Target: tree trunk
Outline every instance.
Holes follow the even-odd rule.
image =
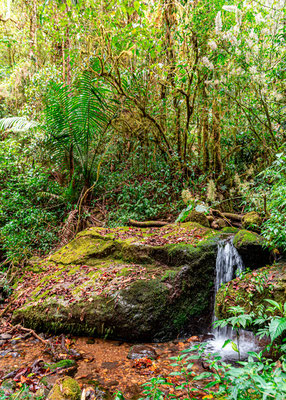
[[[215,175],[215,176],[219,176],[223,169],[223,167],[221,157],[221,145],[220,140],[221,142],[220,127],[220,116],[216,101],[216,99],[213,103],[212,114],[213,122],[212,120],[213,138],[213,168]]]

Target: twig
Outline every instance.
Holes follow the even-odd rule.
[[[47,341],[41,338],[34,330],[26,328],[19,324],[18,324],[14,326],[14,331],[15,330],[18,329],[22,330],[31,334],[42,343],[45,345],[47,345],[52,344]],[[8,323],[11,326],[13,326],[12,324]]]
[[[10,302],[1,313],[0,315],[0,319],[3,317],[12,305],[12,302]]]

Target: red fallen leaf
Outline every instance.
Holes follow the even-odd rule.
[[[81,375],[76,377],[77,380],[84,379],[88,377],[88,375]]]

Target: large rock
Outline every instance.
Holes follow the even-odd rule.
[[[243,228],[248,229],[249,229],[256,232],[260,232],[260,228],[262,224],[262,219],[260,215],[257,212],[253,211],[248,213],[247,213],[243,216],[242,220],[242,224]]]
[[[129,340],[161,340],[175,337],[187,330],[196,333],[207,330],[211,320],[213,292],[213,281],[217,249],[218,233],[194,223],[187,223],[179,225],[171,225],[156,229],[123,228],[115,229],[92,228],[80,233],[74,240],[47,259],[36,265],[27,268],[15,286],[15,310],[13,316],[14,323],[21,322],[26,326],[40,331],[61,332],[68,332],[79,335],[98,336]]]
[[[274,265],[264,267],[246,274],[241,278],[237,278],[228,283],[225,287],[220,289],[217,294],[215,308],[216,316],[220,319],[227,318],[233,315],[228,309],[232,306],[240,306],[244,308],[247,313],[254,312],[258,318],[258,312],[262,311],[261,307],[267,308],[270,305],[264,300],[271,299],[283,304],[286,302],[286,261]]]
[[[185,220],[185,222],[195,222],[201,225],[206,227],[210,227],[210,225],[209,221],[204,213],[196,211],[197,210],[192,210]]]
[[[245,230],[241,230],[234,236],[233,243],[236,248],[241,256],[246,267],[251,269],[255,269],[264,266],[270,262],[270,252],[265,241],[261,236],[256,233],[249,231]]]
[[[114,229],[92,228],[82,232],[70,243],[48,258],[23,270],[22,276],[15,285],[13,322],[41,331],[49,331],[54,333],[67,332],[78,335],[97,336],[136,341],[168,340],[186,332],[191,335],[207,331],[211,322],[213,303],[213,286],[218,242],[220,238],[229,236],[229,233],[217,232],[194,223],[185,223],[178,225],[170,225],[160,228],[120,228]]]
[[[130,359],[134,360],[137,359],[147,358],[155,360],[159,357],[158,356],[155,349],[153,347],[145,345],[135,345],[130,348],[127,358]]]

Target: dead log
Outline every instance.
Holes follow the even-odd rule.
[[[210,210],[212,214],[221,218],[228,224],[226,225],[232,226],[232,224],[229,220],[229,219],[225,217],[223,213],[221,211],[214,209],[212,209]]]
[[[233,213],[223,212],[222,214],[227,218],[231,220],[237,221],[241,222],[243,216],[238,214]]]
[[[130,219],[129,220],[129,225],[131,226],[144,228],[153,227],[161,227],[165,226],[169,224],[169,222],[161,221],[145,221],[143,222]]]

